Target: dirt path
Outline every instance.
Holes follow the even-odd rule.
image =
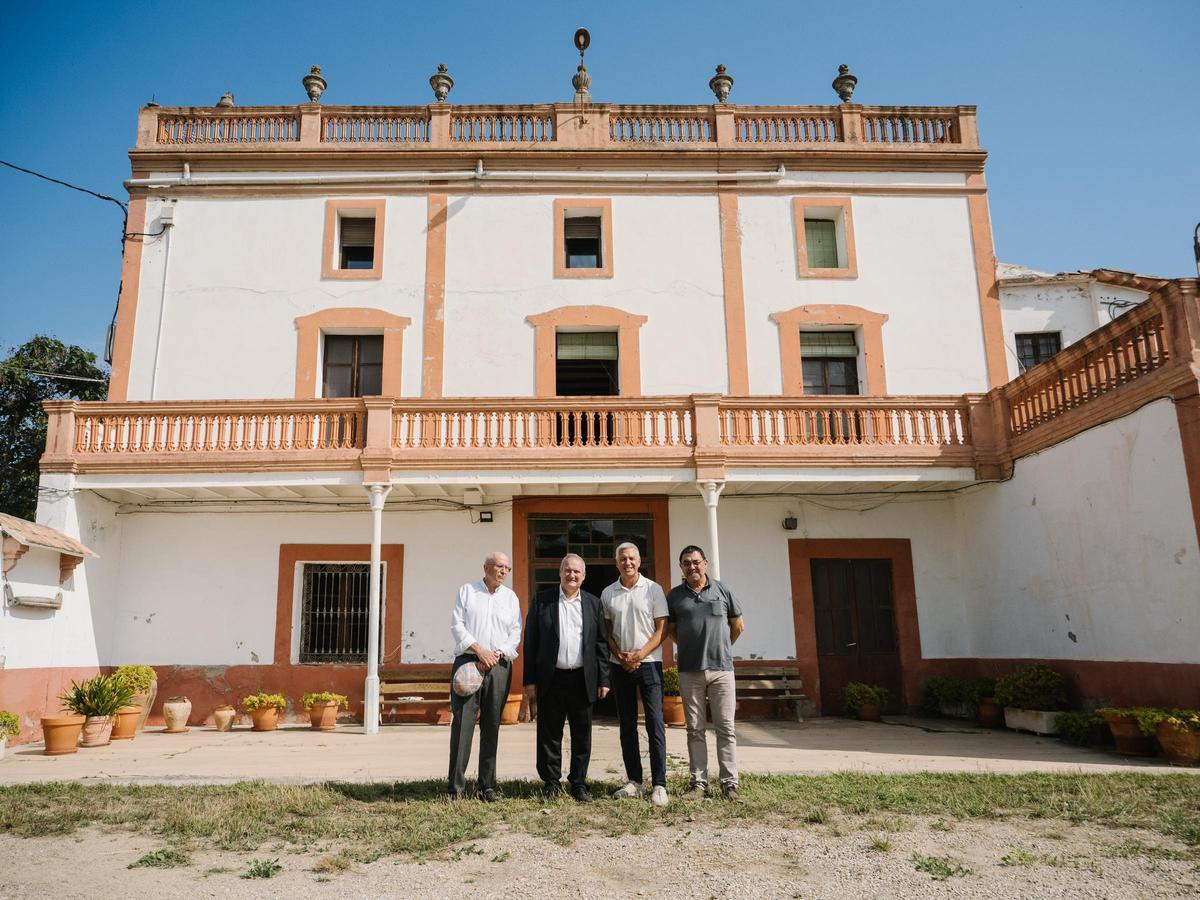
[[[130,863],[164,845],[151,836],[91,829],[64,837],[23,839],[0,835],[0,898],[87,898],[133,896],[340,898],[345,897],[483,897],[556,896],[600,897],[665,895],[691,898],[1034,897],[1126,898],[1193,897],[1200,894],[1200,852],[1151,832],[1083,826],[1045,820],[948,822],[940,819],[884,815],[869,817],[838,816],[790,829],[755,825],[664,829],[619,838],[591,836],[564,847],[523,833],[503,832],[420,859],[385,857],[364,865],[315,847],[306,853],[272,846],[247,855],[195,849],[185,868],[126,868]],[[270,880],[241,879],[253,860],[278,860],[283,870]]]

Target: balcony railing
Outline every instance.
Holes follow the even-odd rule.
[[[280,146],[296,149],[388,149],[412,151],[461,148],[542,150],[573,149],[632,151],[654,147],[693,151],[721,149],[753,150],[810,149],[832,150],[852,145],[857,151],[953,151],[979,148],[975,107],[866,107],[855,104],[828,106],[694,106],[597,104],[582,106],[570,104],[463,106],[447,104],[387,107],[309,105],[273,107],[146,107],[140,111],[137,151],[187,148],[191,151]]]
[[[973,465],[970,408],[966,398],[734,398],[697,394],[689,397],[614,398],[389,399],[283,401],[49,402],[50,424],[43,470],[80,472],[229,469],[482,468],[636,466],[713,468],[727,461],[741,465]]]

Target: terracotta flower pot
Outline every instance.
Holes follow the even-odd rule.
[[[147,692],[135,695],[131,700],[130,705],[140,706],[141,708],[136,727],[136,732],[142,732],[157,695],[158,690],[157,679],[151,681],[151,683]]]
[[[1191,729],[1178,729],[1164,721],[1157,726],[1156,736],[1165,756],[1171,764],[1179,765],[1194,766],[1200,765],[1200,731]]]
[[[41,723],[45,745],[44,755],[59,755],[77,752],[79,739],[85,720],[85,716],[71,715],[41,717]]]
[[[125,740],[132,739],[136,736],[137,726],[142,714],[142,707],[131,705],[121,708],[117,713],[111,735],[111,740]]]
[[[165,733],[184,733],[188,731],[187,725],[192,707],[191,702],[185,697],[173,697],[163,703],[163,717],[166,725]]]
[[[686,722],[681,696],[663,696],[663,706],[664,722],[666,725],[678,727],[685,726]]]
[[[252,730],[260,732],[277,730],[279,710],[273,706],[266,706],[249,712],[252,722]]]
[[[857,716],[860,721],[868,721],[877,722],[881,721],[881,714],[882,710],[880,704],[862,704],[858,707]]]
[[[977,707],[977,718],[980,725],[987,728],[1000,729],[1005,725],[1003,708],[992,698],[981,698]]]
[[[230,732],[237,713],[233,706],[223,705],[216,708],[213,713],[215,729],[219,732]]]
[[[110,743],[111,733],[113,729],[114,717],[110,716],[87,716],[82,729],[82,738],[80,746],[87,748],[106,746]]]
[[[339,704],[335,702],[314,702],[308,709],[311,727],[316,730],[329,731],[336,729],[336,721]]]
[[[500,725],[514,725],[518,723],[522,699],[521,695],[509,695],[506,700],[501,716]]]
[[[1105,714],[1104,718],[1114,738],[1116,753],[1123,755],[1141,757],[1150,757],[1156,754],[1153,736],[1145,735],[1141,730],[1136,719],[1131,716],[1116,716]]]

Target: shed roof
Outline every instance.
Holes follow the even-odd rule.
[[[9,515],[0,513],[0,532],[9,536],[25,547],[33,546],[79,557],[98,557],[98,555],[81,543],[55,529]]]

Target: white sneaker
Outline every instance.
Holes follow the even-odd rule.
[[[660,785],[653,788],[651,795],[651,801],[654,806],[659,807],[665,807],[669,805],[669,800],[666,788]]]
[[[640,784],[631,781],[616,791],[612,795],[614,799],[636,799],[642,797],[644,793],[644,787]]]

